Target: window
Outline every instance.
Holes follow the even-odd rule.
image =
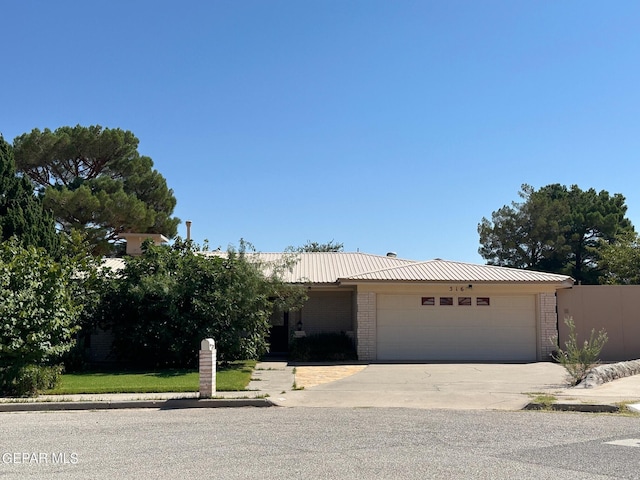
[[[490,298],[488,297],[477,297],[476,301],[476,305],[479,306],[489,306],[490,304]]]
[[[453,304],[453,297],[440,297],[440,305],[443,306],[452,306]]]
[[[425,306],[434,306],[435,304],[435,297],[422,297],[422,305]]]
[[[458,297],[458,305],[461,306],[471,306],[472,304],[471,297]]]

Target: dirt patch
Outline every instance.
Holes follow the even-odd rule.
[[[310,388],[319,385],[328,383],[342,379],[358,373],[368,367],[365,365],[338,365],[334,366],[306,366],[296,367],[295,381],[297,388]]]

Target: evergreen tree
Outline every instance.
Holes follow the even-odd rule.
[[[79,125],[75,127],[62,127],[52,131],[48,129],[41,131],[37,129],[14,139],[15,159],[18,171],[31,178],[43,196],[45,208],[50,208],[58,225],[66,232],[81,230],[92,246],[94,254],[99,255],[111,252],[114,248],[113,243],[122,232],[159,233],[171,238],[175,236],[180,219],[171,216],[177,201],[162,175],[154,169],[151,158],[140,155],[137,150],[139,141],[132,132],[95,126],[85,127]]]
[[[620,194],[610,195],[607,191],[581,190],[576,184],[569,188],[559,184],[551,184],[536,190],[528,185],[523,185],[520,195],[524,202],[511,204],[493,212],[491,220],[484,217],[478,227],[481,247],[478,252],[491,264],[511,267],[534,269],[570,275],[579,282],[587,284],[596,284],[602,281],[603,271],[601,257],[605,247],[618,241],[619,236],[634,232],[633,226],[626,216],[625,198]]]
[[[34,195],[34,189],[28,177],[17,177],[12,148],[0,134],[0,241],[7,240],[13,236],[17,237],[19,243],[25,246],[35,246],[44,248],[52,255],[57,255],[59,250],[59,240],[52,215],[44,211],[41,200]]]

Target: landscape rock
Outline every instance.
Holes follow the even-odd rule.
[[[617,379],[635,375],[640,373],[640,360],[633,360],[631,361],[621,362],[612,364],[600,365],[589,370],[586,377],[577,387],[591,388]]]

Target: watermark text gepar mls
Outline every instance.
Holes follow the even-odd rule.
[[[74,452],[3,452],[0,458],[1,464],[49,464],[56,465],[71,464],[73,465],[78,463],[79,459],[78,453]]]

